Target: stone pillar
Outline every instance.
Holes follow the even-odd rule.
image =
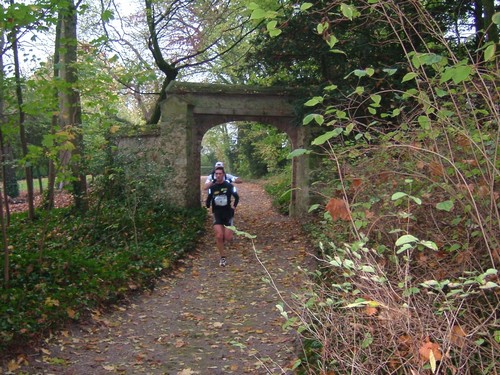
[[[307,214],[310,205],[309,194],[309,175],[310,171],[309,166],[309,156],[306,154],[292,158],[292,195],[289,208],[289,213],[291,217],[302,218]],[[295,138],[292,143],[294,149],[305,148],[309,147],[309,142],[308,127],[302,126],[298,126],[296,130]]]
[[[192,105],[174,95],[170,95],[162,104],[162,116],[160,120],[160,129],[161,145],[164,155],[164,163],[165,167],[171,170],[172,178],[164,183],[166,201],[174,206],[195,208],[200,206],[200,201],[199,158],[196,157],[199,153],[194,121],[192,113]]]

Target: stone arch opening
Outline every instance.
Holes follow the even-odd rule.
[[[229,123],[219,124],[207,130],[201,139],[201,172],[202,178],[213,171],[215,161],[223,161],[226,166],[227,172],[238,176],[245,180],[255,177],[263,176],[269,172],[280,170],[286,166],[291,166],[292,161],[284,158],[292,150],[291,141],[288,134],[273,126],[265,123],[244,121],[234,121]],[[260,140],[265,134],[274,137],[273,141],[274,147],[255,147],[254,142]]]

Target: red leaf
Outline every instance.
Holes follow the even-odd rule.
[[[334,221],[340,219],[348,221],[350,220],[350,215],[344,200],[339,199],[335,198],[331,198],[326,207],[327,211],[329,212],[331,216]]]

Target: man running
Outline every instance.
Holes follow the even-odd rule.
[[[239,196],[235,187],[231,183],[224,179],[225,175],[224,168],[219,166],[214,171],[215,181],[209,189],[206,204],[207,208],[212,207],[213,220],[213,224],[216,240],[216,244],[220,257],[219,265],[225,267],[227,264],[225,248],[225,242],[232,240],[233,232],[226,226],[232,226],[235,210],[239,202]],[[234,197],[233,207],[231,207],[231,197]]]
[[[219,161],[215,163],[214,170],[207,176],[204,187],[204,190],[208,190],[215,182],[215,169],[219,167],[225,168],[224,167],[224,163],[220,161]],[[242,183],[242,180],[237,176],[227,173],[225,173],[224,178],[226,180],[231,183]]]

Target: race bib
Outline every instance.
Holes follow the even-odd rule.
[[[214,198],[214,202],[216,206],[225,206],[228,204],[227,199],[227,195],[223,194],[222,195],[218,195]]]

